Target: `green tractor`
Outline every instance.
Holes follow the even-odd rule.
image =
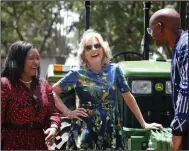
[[[153,61],[144,60],[140,61],[123,61],[118,63],[124,74],[127,79],[129,85],[132,93],[135,97],[139,106],[144,117],[147,122],[157,122],[162,124],[163,126],[168,127],[173,117],[173,110],[171,98],[170,74],[170,62],[165,62]],[[129,127],[135,128],[139,128],[140,126],[138,122],[125,103],[120,101],[119,104],[122,117],[124,117],[122,122],[124,126]]]
[[[162,130],[146,130],[142,129],[139,123],[123,100],[122,100],[120,96],[119,106],[122,119],[122,124],[124,127],[124,134],[126,141],[127,149],[132,150],[144,150],[150,148],[150,150],[155,149],[165,149],[167,150],[170,145],[166,145],[167,147],[158,146],[157,143],[166,144],[164,143],[170,144],[171,138],[166,137],[167,135],[171,136],[170,129],[169,127],[174,114],[172,102],[171,97],[170,72],[170,68],[171,62],[164,62],[149,60],[142,60],[140,61],[122,61],[118,63],[128,81],[128,85],[130,86],[132,94],[134,95],[139,106],[145,121],[150,123],[153,122],[161,123],[165,128]],[[155,136],[153,140],[153,146],[150,142],[153,133]],[[163,142],[161,141],[166,138],[168,142]],[[156,133],[161,134],[156,136]],[[159,141],[155,142],[156,138]]]
[[[140,125],[128,107],[125,103],[120,94],[119,99],[119,105],[120,113],[122,118],[122,122],[127,149],[135,150],[136,149],[147,149],[149,146],[149,141],[152,132],[155,136],[153,137],[156,138],[156,132],[159,137],[160,141],[165,138],[165,134],[170,136],[170,129],[168,128],[173,117],[173,112],[171,96],[170,77],[170,62],[164,62],[154,61],[142,60],[140,61],[122,61],[118,63],[125,76],[126,77],[132,93],[135,97],[139,106],[144,117],[147,122],[157,122],[162,124],[166,128],[161,131],[153,131],[145,130],[141,129]],[[56,82],[66,74],[71,68],[71,66],[59,65],[49,65],[47,74],[47,78],[52,84]],[[62,116],[62,123],[61,130],[58,137],[56,138],[53,150],[54,149],[65,149],[66,142],[70,126],[70,120],[67,118]],[[70,109],[76,109],[77,100],[74,89],[68,93],[62,93],[61,97],[64,102]],[[156,142],[154,149],[161,149]],[[165,131],[167,133],[160,134]],[[170,144],[170,138],[169,141]]]
[[[134,95],[146,122],[154,122],[161,123],[165,127],[161,130],[146,130],[142,129],[139,123],[130,110],[124,101],[120,94],[119,95],[118,103],[121,116],[123,129],[124,133],[123,134],[125,139],[126,149],[133,150],[166,150],[170,149],[171,133],[170,124],[173,118],[174,113],[173,108],[171,96],[171,87],[170,80],[171,64],[170,60],[157,61],[155,60],[149,60],[148,35],[146,29],[148,26],[149,16],[150,2],[144,2],[145,10],[145,15],[144,19],[145,21],[143,46],[145,51],[141,54],[136,52],[130,51],[126,51],[117,53],[113,55],[112,61],[118,64],[123,72],[126,78],[131,89],[132,94]],[[66,142],[68,138],[68,133],[70,129],[70,120],[66,117],[62,116],[62,121],[61,130],[56,138],[54,143],[51,149],[56,150],[65,150]],[[63,65],[51,64],[48,68],[47,75],[46,77],[49,82],[54,83],[64,76],[73,67]],[[76,109],[78,100],[73,89],[68,93],[62,93],[61,98],[67,106],[71,109]],[[90,28],[89,27],[89,21],[90,1],[85,1],[86,13],[86,29]],[[187,6],[182,4],[182,7]],[[183,10],[184,8],[180,9]]]

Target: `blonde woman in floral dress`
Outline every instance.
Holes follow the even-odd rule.
[[[120,121],[120,117],[118,109],[117,98],[117,89],[121,92],[123,97],[125,101],[140,123],[142,127],[146,129],[157,128],[161,128],[163,125],[154,123],[150,124],[146,123],[143,118],[139,108],[133,96],[130,92],[130,89],[124,76],[118,65],[110,63],[111,53],[110,47],[106,41],[104,41],[100,34],[90,29],[84,33],[80,43],[80,47],[78,53],[79,67],[72,70],[63,78],[59,82],[55,83],[53,87],[56,105],[62,112],[72,120],[71,127],[71,131],[70,131],[66,149],[73,150],[87,149],[100,150],[111,150],[124,149],[124,142],[122,136],[122,129]],[[75,89],[79,99],[79,108],[73,111],[71,111],[64,105],[59,96],[62,91],[66,92],[72,89]]]

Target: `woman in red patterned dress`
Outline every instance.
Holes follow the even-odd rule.
[[[59,114],[56,110],[53,97],[51,85],[45,80],[39,77],[40,63],[40,56],[38,50],[31,43],[20,41],[16,42],[10,47],[8,55],[5,62],[5,66],[3,71],[1,75],[1,107],[2,111],[1,113],[2,135],[1,139],[3,143],[2,150],[47,150],[47,146],[51,146],[55,137],[60,126],[60,118]]]

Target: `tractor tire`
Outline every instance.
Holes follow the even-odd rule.
[[[68,139],[68,137],[71,125],[71,120],[66,117],[62,117],[61,120],[61,125],[60,130],[56,137],[52,146],[47,149],[49,150],[66,150],[66,146]]]
[[[63,102],[67,107],[68,108],[71,110],[75,110],[76,108],[76,97],[75,90],[73,89],[71,90],[70,91],[66,93],[67,92],[62,92],[60,95],[60,97]]]

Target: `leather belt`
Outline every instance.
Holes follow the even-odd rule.
[[[32,121],[34,122],[32,122],[25,124],[17,124],[9,123],[5,123],[2,125],[6,128],[14,129],[14,128],[18,129],[16,128],[27,129],[43,129],[44,127],[44,125],[38,122]]]

